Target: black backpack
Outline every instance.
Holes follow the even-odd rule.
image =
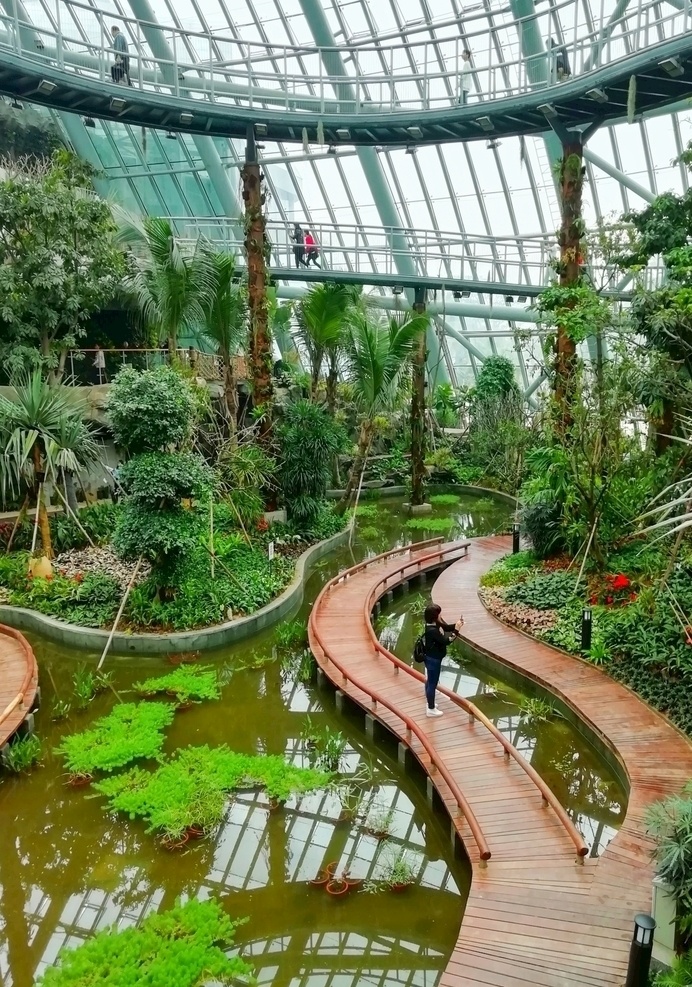
[[[415,641],[413,652],[413,661],[419,663],[423,663],[425,658],[425,635],[421,634]]]

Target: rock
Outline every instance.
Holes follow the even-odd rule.
[[[58,556],[54,563],[55,570],[68,578],[73,578],[90,574],[102,574],[114,578],[124,590],[128,584],[136,566],[136,562],[127,562],[118,558],[110,547],[103,547],[95,548],[87,547],[83,549],[68,551]],[[151,570],[149,563],[142,563],[135,584],[142,582],[149,574]]]

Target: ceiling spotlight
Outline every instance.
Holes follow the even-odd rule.
[[[494,125],[491,119],[487,116],[482,116],[484,117],[477,118],[476,122],[484,131],[488,132],[494,130]]]
[[[121,97],[117,97],[113,96],[110,100],[110,109],[115,112],[120,113],[124,110],[127,104],[125,99]]]
[[[453,296],[453,300],[459,301],[462,297],[462,293],[460,291],[456,290],[452,292]]]
[[[585,95],[589,98],[599,103],[603,103],[608,102],[608,98],[607,94],[603,89],[599,88],[594,88],[587,91]]]
[[[330,144],[328,148],[327,153],[329,155],[336,155],[337,151],[336,152],[336,147],[334,144]]]
[[[184,111],[180,113],[179,121],[182,126],[188,126],[192,124],[193,118],[193,114],[188,111]]]
[[[46,96],[50,96],[54,92],[57,87],[57,84],[49,80],[42,80],[37,87],[37,92],[41,94]]]
[[[554,105],[549,103],[545,103],[538,106],[538,110],[548,119],[553,119],[557,117],[558,113]]]
[[[403,287],[399,285],[395,285],[392,289],[392,293],[396,296],[400,296],[403,292]]]
[[[510,295],[506,295],[508,296],[505,296],[505,301],[506,303],[511,305],[514,301],[514,297]]]
[[[468,290],[463,290],[461,293],[462,298],[469,298],[470,296],[470,291]]]
[[[170,131],[167,131],[165,135],[166,139],[172,140],[176,140],[177,139],[177,135],[176,133],[169,130]]]
[[[517,296],[517,302],[520,303],[526,303],[527,301],[527,296],[525,295],[521,295]]]
[[[486,149],[493,150],[498,148],[501,146],[501,142],[496,139],[490,139],[486,145]]]
[[[416,153],[416,148],[413,144],[408,144],[406,147],[406,154],[412,155]]]
[[[415,140],[419,140],[423,138],[423,133],[420,127],[416,125],[406,127],[406,129],[409,135]]]
[[[341,140],[345,141],[350,139],[351,135],[350,130],[346,128],[340,128],[336,130],[336,136]]]
[[[256,123],[254,126],[255,135],[258,137],[266,137],[268,133],[268,128],[267,124],[260,123]]]
[[[11,104],[11,108],[18,110],[23,110],[23,104],[20,102],[15,98],[13,98]]]
[[[91,129],[95,129],[96,125],[93,118],[87,116],[83,118],[83,123],[84,127]]]
[[[684,67],[678,58],[671,57],[666,59],[665,59],[658,63],[660,68],[672,77],[681,77],[684,73]]]

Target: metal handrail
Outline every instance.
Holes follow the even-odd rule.
[[[19,691],[14,699],[0,713],[0,725],[7,719],[16,708],[23,705],[25,696],[30,686],[32,680],[37,671],[37,664],[33,650],[22,633],[10,627],[0,623],[0,642],[3,634],[14,639],[19,642],[27,658],[27,667]]]
[[[171,92],[199,109],[199,100],[254,109],[273,108],[338,114],[352,112],[363,118],[459,105],[461,93],[462,51],[467,47],[474,51],[472,99],[476,105],[539,90],[547,91],[562,84],[556,77],[556,53],[546,52],[499,62],[486,16],[481,30],[469,30],[466,22],[464,35],[369,48],[361,45],[339,48],[273,45],[141,21],[118,14],[117,21],[127,26],[130,39],[130,77],[136,87],[158,93]],[[35,24],[18,17],[18,3],[12,16],[0,16],[4,29],[0,43],[35,63],[54,64],[63,72],[94,78],[117,93],[118,89],[109,72],[115,55],[109,32],[114,13],[72,0],[58,0],[58,29]],[[603,6],[597,27],[576,20],[563,34],[561,46],[566,49],[575,75],[587,76],[606,63],[613,63],[687,33],[692,22],[690,0],[663,15],[659,0],[636,0],[617,21],[606,21]],[[351,54],[354,74],[334,75],[325,70],[324,57],[337,50]],[[521,32],[524,24],[551,33],[551,24],[544,16],[533,14],[504,25]],[[172,57],[152,53],[150,38],[153,31],[164,35]],[[403,49],[411,58],[400,58]]]
[[[438,690],[468,714],[471,722],[478,720],[498,741],[504,749],[506,760],[513,759],[537,787],[541,796],[543,804],[552,808],[576,848],[579,862],[583,862],[583,858],[588,854],[589,848],[569,817],[566,811],[550,788],[530,764],[501,732],[475,704],[446,687],[438,685]],[[385,648],[378,639],[371,621],[372,608],[377,601],[376,597],[380,589],[387,590],[387,583],[390,578],[404,572],[413,562],[409,563],[387,573],[370,591],[364,603],[364,615],[372,642],[376,651],[392,662],[396,670],[404,670],[407,674],[421,682],[425,681],[424,675],[404,662]],[[469,542],[454,546],[440,554],[444,556],[463,547],[468,550]]]
[[[459,810],[466,820],[477,846],[482,867],[491,857],[491,851],[483,834],[482,829],[474,813],[458,785],[424,732],[411,717],[402,712],[379,692],[360,680],[345,668],[343,664],[330,653],[317,627],[317,615],[329,588],[328,583],[323,589],[316,601],[309,618],[309,627],[314,639],[327,660],[331,662],[340,673],[344,682],[348,682],[371,699],[375,708],[378,703],[395,715],[405,725],[408,740],[411,734],[415,735],[427,753],[432,767],[439,771],[456,802]]]

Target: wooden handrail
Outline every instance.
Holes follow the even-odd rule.
[[[322,651],[325,658],[335,666],[342,676],[344,681],[350,683],[370,698],[375,705],[380,704],[400,719],[406,727],[407,733],[415,735],[429,756],[431,764],[438,770],[448,786],[460,810],[467,822],[477,845],[481,861],[485,862],[491,858],[491,852],[477,819],[466,799],[443,762],[439,761],[435,750],[425,734],[411,718],[399,710],[388,700],[370,686],[365,684],[346,669],[328,650],[317,628],[315,618],[323,597],[323,591],[314,606],[310,616],[309,625],[315,640]]]
[[[325,589],[332,587],[374,564],[384,561],[395,555],[402,554],[407,552],[418,551],[433,545],[441,545],[444,540],[440,537],[430,539],[390,549],[377,555],[370,557],[347,569],[343,570],[334,577],[325,585]]]
[[[446,687],[438,685],[438,689],[454,703],[468,713],[472,720],[478,720],[498,741],[503,748],[507,759],[512,758],[536,786],[540,794],[544,805],[550,805],[563,826],[575,847],[580,861],[588,854],[589,848],[569,817],[565,809],[547,784],[529,763],[475,704]],[[389,572],[372,588],[364,603],[364,617],[372,643],[376,651],[392,662],[397,670],[404,670],[407,674],[421,682],[425,682],[425,675],[408,665],[381,645],[372,624],[371,616],[373,607],[382,594],[378,595],[379,590],[386,590],[388,579],[405,571],[415,564],[419,566],[434,556],[426,556],[408,562],[397,569]],[[440,554],[446,556],[463,547],[468,548],[468,543],[464,546],[453,546]]]
[[[35,656],[31,647],[23,634],[11,627],[0,624],[0,641],[3,634],[19,642],[26,657],[26,668],[24,677],[17,696],[10,702],[0,714],[0,725],[4,722],[18,706],[22,705],[26,694],[37,671],[37,666]]]

